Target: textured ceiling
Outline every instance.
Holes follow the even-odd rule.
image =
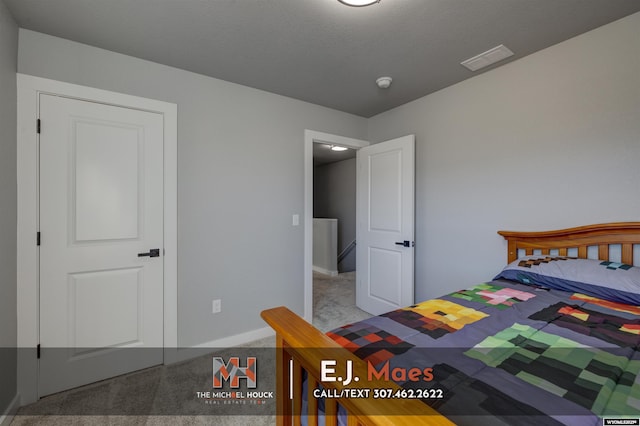
[[[329,107],[365,117],[369,117],[438,90],[475,75],[458,64],[463,60],[502,43],[516,53],[503,64],[640,10],[639,0],[384,0],[370,7],[350,8],[334,0],[4,0],[21,27],[41,32]],[[376,88],[375,79],[388,74],[395,80],[387,91]]]

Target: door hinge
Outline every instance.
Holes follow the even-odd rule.
[[[37,232],[37,246],[40,246],[41,244],[41,233],[39,232]]]
[[[39,343],[37,346],[37,359],[40,359],[41,357],[41,346]]]
[[[37,119],[37,133],[40,134],[41,132],[41,120],[39,119]]]

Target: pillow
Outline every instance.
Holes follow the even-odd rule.
[[[582,293],[612,301],[636,305],[640,305],[640,268],[621,263],[588,259],[578,259],[569,257],[540,255],[523,257],[509,264],[494,279],[505,279],[525,284],[547,287],[566,291]]]

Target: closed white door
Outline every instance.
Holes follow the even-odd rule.
[[[414,134],[365,147],[357,151],[357,272],[356,303],[361,309],[374,315],[378,315],[414,303],[414,223],[415,139]]]
[[[41,122],[39,182],[40,262],[40,343],[39,395],[41,396],[161,363],[163,358],[163,118],[160,114],[51,95],[40,95],[40,118]]]

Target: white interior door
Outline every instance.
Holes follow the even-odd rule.
[[[414,224],[415,138],[413,134],[362,148],[357,152],[357,272],[356,305],[375,316],[414,303]]]
[[[40,94],[40,113],[41,118],[39,200],[41,242],[40,251],[40,346],[39,392],[41,396],[161,363],[163,356],[163,116],[159,114],[80,100]]]

